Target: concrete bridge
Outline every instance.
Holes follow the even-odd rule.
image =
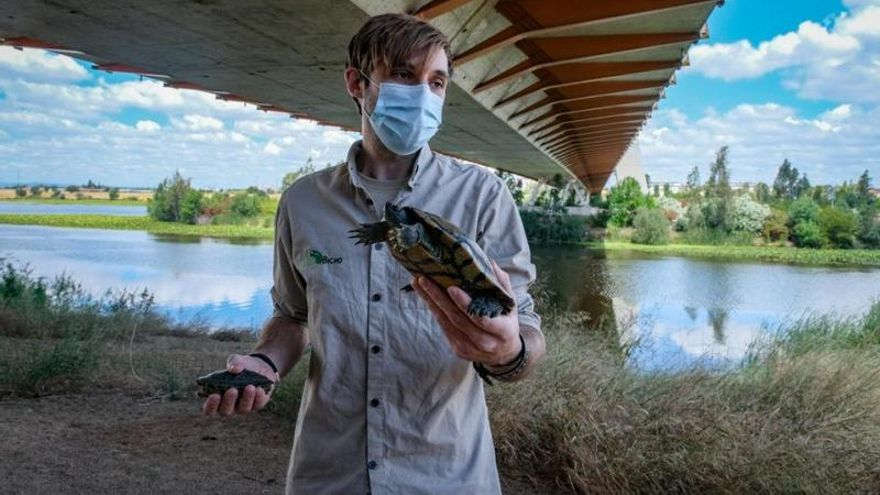
[[[687,63],[687,49],[706,35],[705,22],[720,0],[203,0],[0,0],[0,37],[5,45],[48,49],[86,60],[102,70],[140,74],[164,81],[167,86],[208,91],[225,100],[249,102],[266,111],[275,111],[351,129],[359,128],[359,120],[341,81],[348,40],[369,15],[407,11],[431,22],[451,39],[455,56],[455,74],[448,94],[443,126],[431,145],[449,154],[539,180],[562,173],[578,179],[593,193],[601,189],[681,66]]]

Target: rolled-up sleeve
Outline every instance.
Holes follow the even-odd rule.
[[[493,185],[487,197],[481,217],[479,228],[482,235],[478,233],[479,243],[489,257],[508,273],[515,296],[520,326],[530,327],[540,331],[540,317],[535,311],[533,299],[528,291],[530,285],[536,280],[536,267],[531,261],[531,254],[520,215],[511,194],[505,185],[499,181],[493,181]]]
[[[285,194],[282,198],[276,211],[273,271],[273,280],[274,284],[270,291],[273,302],[273,316],[285,316],[304,326],[307,325],[308,317],[306,291],[306,282],[293,263],[293,241],[291,230],[289,209]]]

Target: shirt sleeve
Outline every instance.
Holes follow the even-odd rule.
[[[478,243],[490,258],[494,260],[509,275],[517,305],[519,324],[533,328],[540,331],[540,316],[535,312],[533,299],[527,290],[536,279],[536,267],[531,261],[530,250],[520,215],[510,192],[501,181],[493,181],[479,224]]]
[[[288,208],[284,195],[280,202],[276,212],[273,269],[273,278],[274,284],[270,291],[273,302],[273,316],[285,316],[306,327],[308,319],[306,291],[306,282],[293,263],[293,241]]]

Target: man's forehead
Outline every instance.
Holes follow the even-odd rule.
[[[387,68],[379,67],[379,69],[387,69],[386,72],[395,69],[404,68],[409,70],[414,73],[428,72],[433,75],[441,75],[448,78],[448,59],[443,49],[439,47],[433,47],[432,49],[421,53],[413,53],[407,61]]]

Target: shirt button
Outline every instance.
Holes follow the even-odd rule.
[[[367,465],[368,469],[372,470],[376,469],[377,465],[376,461],[372,460],[367,463]]]
[[[373,345],[371,348],[371,352],[374,354],[379,354],[377,353],[381,352],[381,347],[377,345]]]
[[[371,296],[371,300],[374,302],[378,302],[380,301],[382,297],[381,294],[377,293]]]
[[[374,407],[378,407],[380,402],[378,399],[374,398],[370,400],[370,406],[376,408]]]

